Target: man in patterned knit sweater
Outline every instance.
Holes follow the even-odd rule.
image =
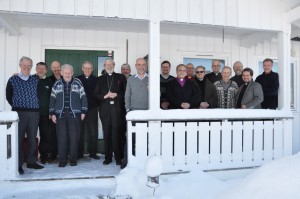
[[[39,103],[38,99],[37,90],[39,79],[36,75],[29,75],[32,67],[32,59],[28,57],[22,57],[19,62],[19,64],[21,71],[17,76],[15,75],[10,78],[7,83],[6,90],[6,98],[8,102],[12,107],[12,111],[17,111],[19,118],[18,134],[19,154],[19,174],[21,175],[25,173],[22,167],[24,160],[23,142],[26,132],[28,142],[27,149],[27,168],[38,169],[42,169],[44,167],[36,163],[36,139],[38,127],[39,117]]]

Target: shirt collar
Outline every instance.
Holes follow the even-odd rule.
[[[140,75],[139,77],[137,73],[135,76],[135,78],[140,78],[138,79],[142,80],[146,77],[148,77],[148,75],[149,74],[145,73],[143,78],[140,77]]]
[[[18,76],[23,80],[25,80],[25,81],[29,79],[30,75],[30,73],[28,76],[24,76],[21,71]]]

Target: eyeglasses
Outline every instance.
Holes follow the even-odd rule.
[[[197,75],[199,73],[204,73],[204,71],[196,71]]]
[[[94,69],[92,68],[82,67],[84,68],[83,69],[90,70]]]

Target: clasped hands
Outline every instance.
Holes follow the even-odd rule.
[[[109,92],[104,96],[104,99],[110,98],[115,99],[113,98],[117,97],[117,93]]]

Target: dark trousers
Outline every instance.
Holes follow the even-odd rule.
[[[52,156],[57,156],[58,152],[58,145],[57,136],[56,127],[56,123],[53,123],[51,119],[50,121],[50,136],[49,149]]]
[[[102,105],[100,112],[100,118],[102,123],[104,136],[104,140],[105,158],[107,160],[111,160],[112,158],[112,152],[114,152],[114,156],[116,161],[120,161],[123,157],[124,141],[124,127],[123,123],[125,118],[124,114],[119,110],[117,105],[115,104],[110,104],[106,103]]]
[[[69,135],[70,153],[70,161],[77,161],[78,145],[80,129],[80,118],[71,118],[70,115],[66,114],[63,117],[65,118],[58,118],[57,123],[57,128],[58,148],[59,162],[67,162],[67,152],[68,146],[67,148],[68,141],[68,137]]]
[[[26,132],[27,138],[27,160],[26,160],[28,164],[34,164],[36,161],[36,139],[38,127],[39,119],[39,112],[27,112],[19,111],[18,114],[19,118],[18,131],[18,144],[19,148],[18,152],[19,156],[19,167],[23,167],[22,166],[24,162],[24,152],[23,143]]]
[[[79,141],[78,152],[78,156],[82,156],[84,153],[84,143],[85,131],[87,128],[88,142],[88,151],[90,155],[96,155],[97,151],[98,130],[98,109],[99,108],[95,107],[87,112],[84,119],[81,123],[81,128]]]
[[[50,124],[49,115],[43,116],[45,115],[40,115],[39,124],[38,124],[40,135],[39,151],[41,158],[47,158],[47,157],[50,152],[49,144],[50,142],[50,136],[49,132]]]

